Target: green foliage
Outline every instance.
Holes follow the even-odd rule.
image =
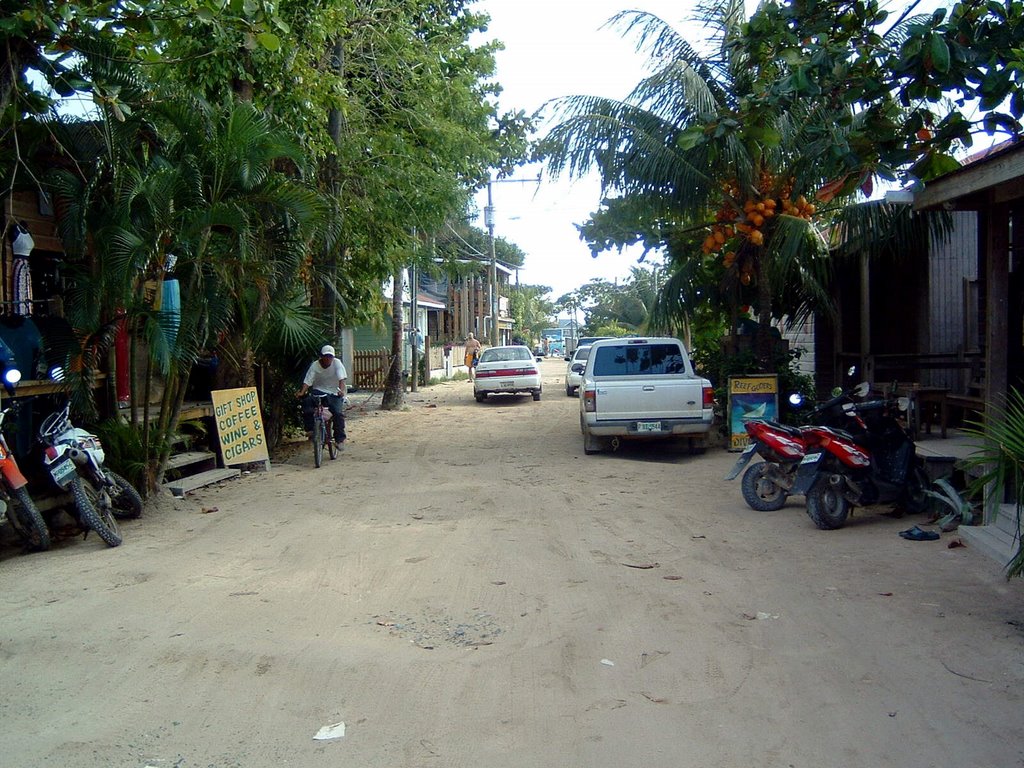
[[[103,421],[95,426],[94,431],[101,441],[104,450],[105,464],[130,482],[145,497],[154,484],[153,467],[146,462],[146,457],[159,455],[163,446],[159,441],[163,439],[154,432],[149,432],[150,446],[144,446],[144,431],[140,424],[133,424],[119,417],[114,417]]]
[[[980,448],[964,461],[964,469],[975,476],[968,486],[967,492],[971,497],[1000,501],[1008,490],[1012,494],[1016,517],[1016,552],[1006,566],[1007,578],[1024,576],[1024,543],[1021,536],[1024,507],[1024,393],[1011,386],[1004,403],[989,403],[983,421],[971,422],[965,431],[979,439]]]

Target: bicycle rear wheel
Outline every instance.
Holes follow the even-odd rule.
[[[321,418],[314,418],[312,439],[314,456],[314,463],[316,468],[321,467],[323,455],[324,435],[324,426]]]

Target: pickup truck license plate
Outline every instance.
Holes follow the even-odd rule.
[[[648,422],[640,421],[642,422],[637,422],[636,427],[637,432],[660,432],[662,429],[662,423],[659,421]]]
[[[66,457],[50,467],[50,473],[56,483],[63,487],[67,485],[66,479],[75,473],[76,469],[74,462],[68,457]]]

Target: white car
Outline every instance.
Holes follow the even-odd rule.
[[[484,402],[491,394],[517,394],[530,393],[535,401],[540,401],[542,391],[541,376],[537,358],[525,345],[491,347],[486,349],[481,354],[475,369],[474,390],[475,399],[479,402]]]
[[[584,345],[577,348],[572,356],[568,361],[565,378],[565,385],[566,395],[570,397],[577,394],[581,381],[586,362],[590,352],[591,345]]]

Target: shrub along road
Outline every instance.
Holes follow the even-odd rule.
[[[317,470],[305,445],[262,472],[177,500],[165,497],[151,502],[141,520],[123,523],[124,545],[108,550],[96,538],[61,540],[51,552],[22,556],[8,539],[0,552],[0,752],[9,766],[264,768],[338,766],[555,766],[685,768],[1024,765],[1024,583],[1004,581],[997,565],[966,548],[949,548],[953,533],[936,542],[906,542],[897,532],[923,520],[859,513],[842,531],[818,532],[795,500],[778,513],[755,513],[742,502],[738,483],[721,480],[736,456],[715,448],[699,456],[631,446],[615,455],[583,456],[576,399],[564,396],[562,361],[550,360],[541,402],[526,397],[476,404],[467,381],[444,383],[410,395],[407,410],[381,414],[356,394],[347,452]],[[344,737],[314,741],[319,728],[343,722]]]

